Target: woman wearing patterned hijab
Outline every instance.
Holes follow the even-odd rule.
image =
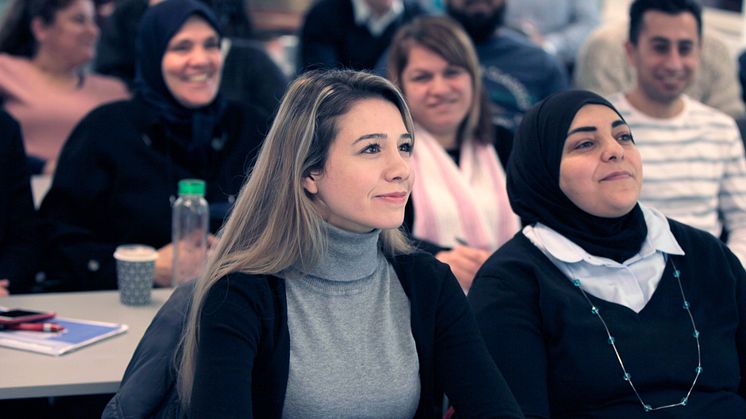
[[[267,122],[266,116],[255,110],[224,101],[218,92],[223,61],[220,49],[220,32],[216,19],[206,6],[192,0],[166,0],[148,9],[139,30],[137,76],[134,99],[100,107],[87,116],[72,134],[63,151],[53,185],[40,210],[48,222],[46,258],[48,277],[62,280],[64,289],[97,289],[116,288],[113,253],[117,245],[125,243],[141,243],[160,248],[156,269],[156,282],[161,285],[171,285],[171,203],[177,192],[177,181],[186,178],[197,178],[206,180],[206,197],[211,207],[211,229],[214,233],[219,227],[236,195],[263,137]]]
[[[637,204],[642,180],[642,164],[629,127],[609,102],[587,91],[569,91],[553,95],[529,110],[520,126],[507,172],[508,192],[512,207],[527,226],[487,261],[477,276],[469,296],[487,345],[527,417],[635,417],[654,410],[673,418],[710,417],[745,417],[746,403],[740,370],[746,367],[746,272],[728,248],[709,234],[665,218],[660,212]]]

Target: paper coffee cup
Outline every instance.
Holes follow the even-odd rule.
[[[153,286],[155,269],[155,261],[159,255],[156,249],[150,246],[134,244],[120,245],[113,254],[116,260],[118,289],[121,303],[128,305],[145,305],[150,302],[152,286]]]

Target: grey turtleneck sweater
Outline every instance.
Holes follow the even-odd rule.
[[[352,233],[327,225],[328,252],[318,266],[306,272],[293,269],[281,274],[286,280],[287,311],[290,342],[289,374],[283,413],[284,418],[398,418],[413,417],[418,405],[420,389],[418,357],[410,325],[410,304],[396,274],[379,249],[379,230],[364,234]]]

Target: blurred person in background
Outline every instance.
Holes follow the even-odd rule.
[[[91,112],[73,132],[61,155],[58,171],[40,210],[45,224],[45,270],[49,282],[59,280],[61,289],[116,289],[115,261],[112,255],[117,245],[128,243],[140,243],[160,248],[156,268],[156,284],[169,287],[172,273],[171,205],[177,193],[179,179],[196,178],[206,181],[206,199],[210,206],[210,229],[216,232],[232,204],[266,130],[268,119],[259,109],[227,101],[219,93],[223,60],[220,51],[220,34],[216,18],[210,9],[202,3],[191,0],[166,0],[150,8],[144,16],[138,40],[138,75],[133,99],[105,105]]]
[[[128,94],[125,86],[115,79],[87,73],[85,69],[93,58],[99,31],[95,21],[95,8],[92,0],[15,0],[9,7],[0,29],[0,98],[3,108],[15,118],[21,126],[30,168],[32,174],[53,173],[60,150],[75,125],[92,109],[104,103],[126,98]]]
[[[573,82],[576,87],[593,91],[605,96],[632,89],[637,83],[637,73],[635,67],[628,64],[625,44],[628,37],[629,25],[627,21],[605,23],[589,35],[579,52],[576,63]],[[717,109],[735,118],[744,118],[746,109],[742,100],[733,56],[727,44],[715,30],[704,27],[701,39],[700,63],[691,83],[684,91],[687,96],[706,105]]]
[[[697,0],[634,0],[629,9],[630,22],[628,38],[625,47],[628,62],[637,74],[636,84],[627,90],[608,97],[636,134],[637,145],[645,161],[646,176],[640,196],[640,201],[659,210],[668,217],[723,238],[742,263],[746,264],[746,162],[742,138],[733,118],[688,96],[685,91],[693,83],[701,62],[703,22],[701,6]]]
[[[32,276],[35,272],[36,219],[20,128],[17,122],[4,111],[0,110],[0,190],[3,195],[0,211],[0,296],[28,290]]]
[[[464,291],[468,291],[475,274],[486,258],[519,230],[519,223],[508,202],[504,172],[495,148],[495,133],[491,121],[489,103],[484,92],[477,55],[467,35],[457,23],[445,17],[420,17],[401,28],[392,42],[388,65],[389,77],[402,91],[411,109],[417,141],[412,160],[412,166],[417,178],[405,215],[405,224],[423,249],[435,255],[440,261],[449,264]]]
[[[564,67],[557,58],[548,53],[516,31],[504,26],[504,21],[508,0],[446,0],[447,14],[461,24],[475,46],[483,74],[485,87],[494,106],[493,116],[495,125],[509,132],[506,137],[512,139],[512,135],[525,112],[534,104],[553,93],[566,89],[568,85],[568,79]]]
[[[248,0],[200,0],[214,11],[223,35],[224,64],[220,92],[227,99],[246,103],[260,108],[268,114],[273,114],[287,86],[287,79],[259,42],[253,39],[254,35],[252,22],[248,13]],[[121,0],[102,29],[101,40],[98,45],[94,67],[95,72],[117,77],[131,87],[135,79],[136,39],[132,34],[137,33],[141,19],[147,8],[163,0]]]
[[[571,70],[579,49],[590,32],[600,23],[602,0],[553,0],[550,8],[545,0],[510,0],[506,9],[506,25],[524,33],[536,44],[540,46],[546,51],[555,56]]]
[[[313,69],[344,68],[358,70],[367,70],[374,69],[379,60],[385,53],[395,33],[402,25],[425,12],[418,3],[408,0],[322,0],[315,3],[305,15],[300,37],[299,72]]]

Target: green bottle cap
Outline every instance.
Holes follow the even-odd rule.
[[[205,181],[198,179],[183,179],[178,182],[178,192],[179,196],[196,195],[204,197],[205,193]]]

